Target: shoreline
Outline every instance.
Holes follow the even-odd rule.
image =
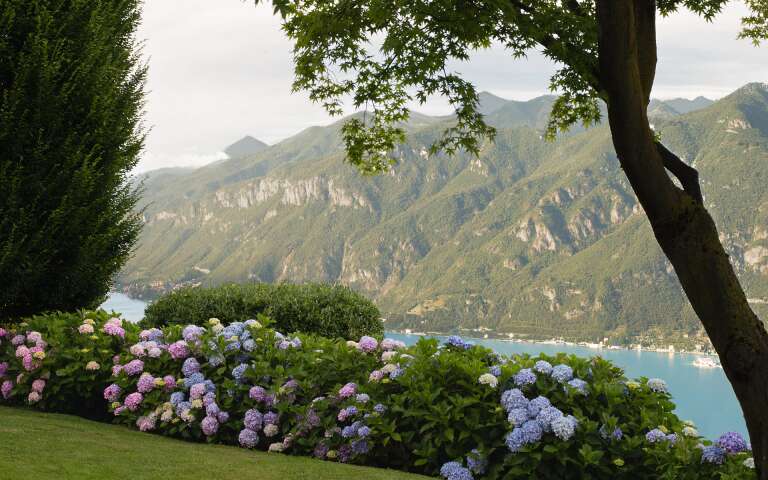
[[[631,347],[616,345],[610,345],[596,344],[585,342],[575,342],[555,339],[543,340],[517,339],[498,337],[489,337],[485,338],[469,336],[461,336],[465,339],[475,341],[496,341],[508,343],[522,343],[534,345],[561,345],[569,347],[578,347],[599,352],[606,350],[634,352],[644,352],[674,355],[686,355],[699,357],[720,358],[716,353],[700,351],[659,349],[647,347]],[[386,330],[385,333],[391,333],[402,335],[436,337],[447,337],[453,334],[448,333],[434,332],[418,332],[399,330]],[[720,368],[719,362],[715,368]]]

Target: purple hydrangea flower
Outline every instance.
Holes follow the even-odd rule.
[[[262,429],[263,423],[263,416],[258,410],[250,409],[245,412],[244,423],[245,427],[249,429],[254,431],[258,431]]]
[[[143,372],[144,364],[142,360],[135,359],[124,365],[123,369],[127,375],[132,376],[136,375]]]
[[[726,432],[719,437],[716,444],[726,452],[732,454],[743,452],[748,450],[747,444],[744,438],[738,432]]]
[[[137,388],[138,392],[143,393],[147,393],[153,390],[155,386],[154,384],[155,380],[153,376],[147,373],[142,374],[137,383]]]
[[[105,388],[103,393],[104,399],[110,402],[114,402],[118,400],[120,396],[121,392],[121,387],[116,384],[112,384]]]
[[[189,356],[190,353],[186,341],[180,340],[168,346],[168,351],[171,356],[174,360],[179,360],[184,359]]]
[[[201,423],[203,433],[207,436],[211,436],[216,434],[219,427],[219,423],[217,418],[210,416],[206,416]]]
[[[264,423],[270,425],[278,425],[279,419],[279,414],[275,412],[268,412],[264,415],[263,420],[264,418]]]
[[[313,454],[316,458],[323,459],[325,458],[329,450],[329,448],[326,444],[322,443],[319,443],[315,448],[313,452]]]
[[[226,423],[229,420],[230,416],[228,412],[224,411],[220,411],[217,416],[219,423],[222,424]]]
[[[359,455],[367,453],[370,449],[370,445],[368,444],[367,440],[363,439],[352,441],[351,445],[352,451],[355,455]]]
[[[711,445],[702,447],[702,452],[701,463],[710,463],[718,465],[722,465],[725,461],[726,453],[722,448],[716,445]]]
[[[502,371],[501,366],[497,365],[496,365],[489,367],[489,373],[490,373],[495,376],[498,377],[502,374]]]
[[[375,338],[368,336],[363,336],[358,343],[358,348],[364,352],[369,353],[375,351],[378,347],[378,342]]]
[[[245,448],[254,448],[258,443],[259,437],[256,431],[246,428],[239,433],[238,440],[240,445]]]
[[[521,387],[533,384],[536,382],[536,376],[531,369],[526,368],[520,370],[513,378],[515,385]]]
[[[204,328],[194,325],[188,325],[183,329],[182,334],[184,340],[190,343],[193,343],[199,340],[200,336],[204,333]]]
[[[344,398],[348,398],[355,394],[357,390],[357,385],[354,383],[349,383],[345,384],[339,391],[339,397]]]
[[[573,378],[573,371],[571,367],[567,365],[563,364],[558,365],[553,367],[550,376],[555,380],[561,383],[565,383]]]
[[[613,431],[609,433],[606,425],[602,425],[599,430],[601,437],[605,440],[609,440],[618,441],[623,438],[623,434],[622,430],[617,426]]]
[[[204,383],[198,383],[191,386],[189,394],[191,399],[193,400],[197,399],[201,399],[205,395],[206,391],[206,387]]]
[[[249,391],[249,397],[254,400],[258,402],[262,402],[266,398],[267,394],[266,390],[260,386],[253,386]]]
[[[338,420],[343,422],[344,421],[353,416],[357,414],[358,412],[357,408],[353,406],[350,406],[345,408],[340,411],[337,417]]]

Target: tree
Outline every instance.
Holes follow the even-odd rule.
[[[536,47],[560,65],[549,86],[560,94],[552,111],[548,129],[549,137],[579,122],[590,125],[600,120],[600,101],[608,105],[608,119],[617,156],[661,246],[675,270],[687,296],[710,337],[744,411],[760,478],[768,479],[768,351],[768,334],[759,318],[753,313],[720,241],[715,224],[703,204],[697,173],[661,143],[648,123],[647,110],[656,70],[656,18],[686,8],[712,21],[729,1],[721,0],[274,0],[275,11],[283,17],[285,31],[295,42],[295,89],[308,89],[311,99],[322,103],[331,114],[342,114],[342,100],[350,97],[354,106],[372,112],[364,118],[347,121],[343,131],[349,161],[368,174],[387,170],[394,160],[388,153],[405,137],[400,123],[408,118],[407,103],[415,99],[423,103],[433,94],[446,96],[456,111],[456,122],[431,149],[451,153],[461,149],[477,154],[481,142],[494,134],[477,110],[479,98],[472,84],[447,69],[449,59],[467,60],[473,50],[499,43],[517,57]],[[751,12],[740,35],[757,43],[768,37],[768,4],[763,0],[745,0]]]
[[[140,0],[1,0],[0,5],[0,280],[0,319],[8,321],[46,310],[71,310],[99,305],[107,292],[113,277],[127,258],[141,226],[141,217],[134,210],[138,197],[138,189],[129,183],[129,171],[135,166],[144,141],[141,120],[146,69],[139,56],[134,34],[140,20]]]

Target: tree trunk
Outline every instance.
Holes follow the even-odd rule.
[[[675,174],[696,172],[656,142],[647,118],[647,106],[651,91],[656,62],[655,27],[656,4],[654,0],[597,0],[601,94],[607,102],[612,138],[620,163],[649,219],[656,238],[675,270],[686,294],[718,353],[725,372],[742,407],[749,432],[759,479],[768,480],[768,333],[760,320],[751,309],[721,242],[714,222],[701,201],[697,180],[692,183],[690,177],[680,178],[685,190],[675,187],[664,166]]]

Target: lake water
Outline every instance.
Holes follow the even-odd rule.
[[[694,421],[700,433],[708,438],[715,438],[725,431],[736,431],[746,436],[747,432],[741,409],[722,369],[707,369],[694,367],[692,363],[698,357],[690,354],[675,354],[629,350],[597,350],[579,346],[542,344],[526,342],[514,342],[499,340],[479,340],[473,340],[502,354],[521,353],[537,354],[541,352],[549,355],[559,352],[570,353],[585,357],[599,355],[613,362],[624,370],[629,378],[636,378],[641,376],[662,378],[667,382],[677,407],[677,413],[681,418]],[[132,299],[120,293],[113,293],[101,307],[119,312],[128,320],[137,321],[142,318],[146,303],[139,300]],[[420,336],[388,333],[387,337],[404,341],[408,344],[414,344]]]

